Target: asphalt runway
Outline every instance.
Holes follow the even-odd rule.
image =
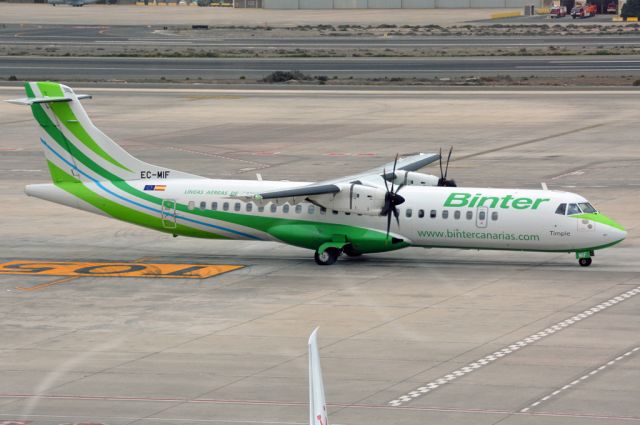
[[[290,71],[295,70],[312,75],[367,78],[426,78],[494,75],[529,76],[566,76],[569,80],[581,75],[603,76],[632,75],[640,72],[640,56],[612,56],[541,57],[472,57],[450,58],[269,58],[131,58],[109,57],[102,58],[70,57],[0,57],[0,72],[7,77],[13,75],[20,79],[40,79],[70,81],[141,80],[178,79],[216,79],[261,78],[275,71]]]
[[[351,36],[343,37],[289,37],[283,36],[275,37],[233,36],[213,33],[210,31],[196,32],[189,34],[177,34],[165,31],[159,26],[136,26],[68,25],[49,26],[45,25],[5,25],[0,31],[0,43],[7,45],[36,46],[96,46],[113,44],[128,46],[143,46],[156,45],[166,47],[205,47],[262,48],[266,47],[281,48],[310,48],[314,49],[343,48],[401,48],[434,47],[442,48],[467,46],[540,47],[600,46],[604,47],[621,46],[640,46],[640,34],[629,34],[610,36],[597,35],[577,36],[566,35],[560,36],[435,36],[424,37],[404,36],[370,37]]]
[[[572,254],[412,249],[339,261],[335,266],[319,269],[309,251],[267,242],[231,242],[176,238],[25,196],[23,186],[50,179],[29,109],[0,103],[0,187],[3,215],[0,262],[50,262],[74,261],[74,269],[107,262],[119,264],[235,265],[244,267],[206,278],[13,275],[0,273],[0,424],[27,420],[31,424],[303,424],[308,421],[306,337],[318,325],[330,421],[344,425],[499,424],[516,425],[640,423],[640,248],[640,155],[637,93],[620,91],[269,91],[182,89],[104,89],[78,86],[76,91],[95,95],[84,104],[97,126],[143,160],[210,177],[253,179],[257,171],[266,179],[313,180],[348,174],[384,163],[398,152],[432,151],[452,144],[455,148],[450,174],[461,185],[535,188],[545,181],[550,189],[576,191],[628,229],[628,238],[617,247],[597,252],[592,267],[580,268]],[[21,89],[2,87],[0,99],[21,97]]]

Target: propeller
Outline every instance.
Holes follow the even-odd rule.
[[[389,235],[392,217],[395,217],[398,226],[400,225],[399,218],[399,212],[396,207],[405,202],[404,198],[398,194],[399,190],[404,186],[404,183],[398,185],[395,189],[394,185],[396,174],[396,168],[398,159],[398,155],[396,155],[391,176],[392,178],[391,183],[391,187],[389,187],[386,170],[383,170],[383,178],[386,190],[384,204],[379,216],[387,216],[387,230],[386,232],[387,240]]]
[[[457,185],[453,179],[447,180],[448,169],[451,156],[452,155],[453,147],[451,147],[449,151],[444,171],[443,172],[442,159],[442,149],[440,149],[440,160],[439,158],[440,172],[441,176],[438,182],[437,186],[446,187],[457,187]]]

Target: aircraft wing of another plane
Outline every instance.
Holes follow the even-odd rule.
[[[254,198],[258,200],[270,200],[286,198],[288,199],[297,198],[301,201],[308,196],[337,193],[355,182],[368,186],[384,188],[384,178],[393,178],[393,173],[394,161],[358,174],[318,182],[305,186],[294,188],[257,194]],[[427,165],[440,159],[440,155],[436,153],[421,153],[401,158],[399,158],[396,165],[396,171],[416,171]]]

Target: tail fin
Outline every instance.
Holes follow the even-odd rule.
[[[317,342],[317,334],[318,328],[316,328],[310,336],[308,344],[309,352],[309,394],[310,412],[309,425],[328,425],[328,416],[326,406],[323,380]]]
[[[86,95],[76,95],[71,88],[55,82],[29,82],[24,85],[28,98],[10,101],[14,103],[30,105],[34,116],[40,127],[40,138],[44,148],[52,178],[55,183],[77,181],[105,181],[151,179],[196,178],[197,176],[145,163],[132,156],[93,125],[78,99],[90,97]]]

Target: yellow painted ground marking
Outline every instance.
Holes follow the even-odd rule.
[[[44,289],[51,286],[75,280],[80,278],[83,276],[72,276],[66,278],[54,280],[55,281],[35,285],[31,287],[16,287],[15,290],[26,291],[35,291],[39,290]],[[138,263],[150,260],[153,257],[143,257],[133,261],[133,263]]]
[[[170,278],[186,278],[203,279],[245,267],[241,265],[178,264],[127,262],[86,262],[64,261],[57,262],[35,261],[11,261],[0,265],[0,274],[23,275],[36,275],[67,276],[75,278],[84,277],[147,277]],[[59,283],[63,281],[55,281],[41,285],[48,286]]]

